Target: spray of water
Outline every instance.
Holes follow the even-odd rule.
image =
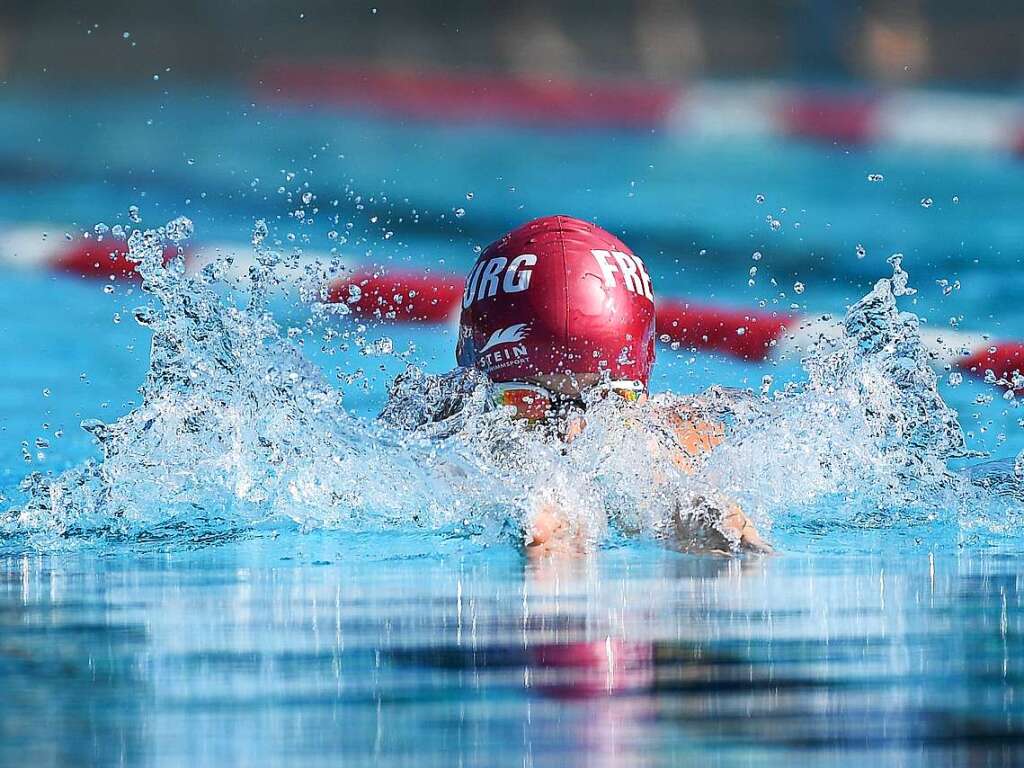
[[[58,475],[33,473],[22,483],[23,502],[0,518],[3,536],[48,547],[56,540],[208,535],[212,532],[321,528],[351,531],[416,527],[442,535],[473,536],[484,542],[517,540],[541,498],[569,510],[571,524],[596,544],[635,534],[665,539],[714,527],[717,511],[735,499],[764,530],[799,519],[867,527],[958,516],[976,502],[979,485],[947,470],[947,461],[966,454],[955,412],[942,401],[912,314],[900,312],[895,300],[910,291],[900,263],[848,312],[841,333],[806,352],[806,380],[788,385],[771,397],[715,388],[697,396],[658,395],[639,405],[596,396],[587,406],[585,431],[569,443],[489,406],[484,377],[468,369],[435,376],[412,366],[393,383],[380,419],[358,419],[345,411],[341,394],[280,330],[264,303],[279,259],[265,244],[266,226],[256,224],[248,303],[242,308],[217,289],[224,269],[216,261],[195,275],[186,275],[182,258],[164,261],[164,244],[181,242],[191,235],[192,223],[181,217],[156,230],[133,231],[128,246],[151,302],[134,314],[152,333],[151,360],[138,407],[113,423],[83,422],[98,444],[99,458]],[[674,429],[680,415],[725,423],[726,442],[707,456],[680,465]]]

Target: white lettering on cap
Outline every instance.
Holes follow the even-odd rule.
[[[499,274],[506,265],[508,260],[504,257],[499,256],[494,258],[487,262],[481,272],[479,288],[477,292],[477,300],[496,295],[499,284]]]
[[[528,253],[517,256],[510,260],[503,256],[494,257],[477,263],[469,275],[464,291],[462,302],[463,308],[467,308],[476,301],[495,296],[499,291],[508,294],[526,291],[529,287],[533,272],[531,268],[537,264],[538,256]]]
[[[524,268],[535,266],[537,262],[537,256],[533,254],[523,254],[512,259],[509,264],[503,280],[502,287],[505,293],[513,293],[525,291],[529,286],[533,270]]]
[[[605,287],[612,288],[617,285],[615,275],[616,271],[622,276],[624,287],[631,292],[646,297],[650,302],[654,300],[650,277],[642,261],[635,255],[618,251],[612,251],[594,248],[591,252],[601,272]]]

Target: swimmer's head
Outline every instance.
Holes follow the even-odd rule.
[[[481,368],[494,383],[532,382],[570,394],[602,380],[633,382],[645,389],[655,355],[654,299],[650,276],[643,262],[616,237],[593,224],[567,216],[548,216],[528,222],[486,247],[468,276],[463,297],[457,354],[458,365]]]

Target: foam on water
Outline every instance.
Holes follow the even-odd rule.
[[[341,393],[280,329],[265,306],[264,295],[276,277],[277,256],[264,246],[266,227],[257,225],[248,301],[236,305],[237,294],[220,288],[222,269],[214,262],[195,276],[186,275],[181,257],[164,264],[163,245],[190,237],[192,223],[180,218],[158,230],[133,231],[128,244],[152,303],[135,311],[136,319],[153,332],[151,360],[138,407],[113,423],[83,422],[98,442],[100,457],[63,474],[32,474],[22,483],[23,502],[0,518],[6,542],[49,547],[57,540],[166,536],[203,537],[215,532],[318,528],[347,530],[414,529],[473,538],[484,543],[516,540],[540,499],[568,508],[581,535],[601,544],[632,535],[694,541],[714,532],[716,511],[736,499],[770,537],[772,528],[794,531],[932,524],[956,531],[978,525],[1005,534],[1021,506],[1014,473],[995,495],[991,483],[949,471],[947,461],[968,455],[956,413],[943,402],[919,336],[916,316],[898,310],[897,298],[910,292],[900,263],[846,314],[841,335],[819,341],[803,360],[807,379],[789,383],[770,396],[715,387],[698,396],[660,394],[639,405],[595,397],[587,406],[587,428],[571,444],[487,406],[486,381],[474,370],[432,375],[412,366],[392,385],[388,403],[378,420],[357,419],[344,408]],[[725,422],[726,443],[686,468],[676,465],[672,412]],[[339,323],[318,304],[317,323]]]

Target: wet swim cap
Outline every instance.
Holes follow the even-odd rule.
[[[612,380],[638,380],[646,385],[655,354],[655,314],[651,279],[643,262],[615,236],[592,224],[567,216],[548,216],[528,222],[486,247],[468,276],[463,295],[457,357],[460,366],[481,368],[493,382],[519,381],[535,375],[607,372]]]

